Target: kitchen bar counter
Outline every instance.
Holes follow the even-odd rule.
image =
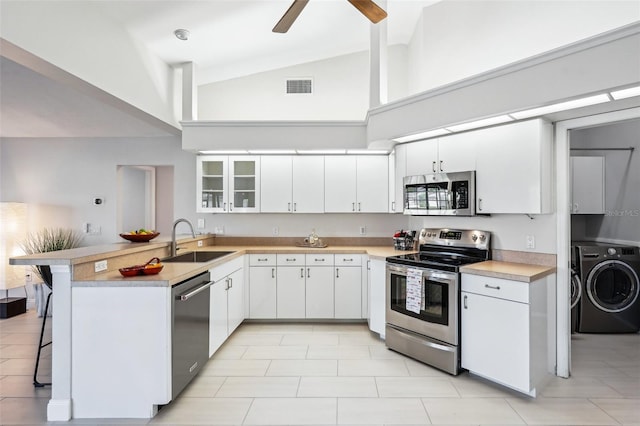
[[[518,263],[495,261],[486,261],[465,266],[459,270],[463,273],[505,279],[530,283],[549,275],[555,273],[556,269],[555,267]]]

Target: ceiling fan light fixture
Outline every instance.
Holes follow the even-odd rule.
[[[184,29],[176,29],[174,32],[174,34],[179,40],[186,41],[189,39],[190,33],[188,30]]]

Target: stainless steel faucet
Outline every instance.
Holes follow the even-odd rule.
[[[171,257],[176,256],[177,251],[176,234],[176,229],[177,225],[181,222],[184,222],[188,224],[191,230],[191,232],[194,239],[196,237],[193,226],[188,220],[183,218],[178,218],[173,224],[172,232],[171,253]]]

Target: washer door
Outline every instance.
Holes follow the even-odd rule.
[[[579,302],[582,295],[582,283],[579,276],[576,271],[572,267],[571,274],[571,283],[570,304],[570,308],[573,309]]]
[[[627,264],[618,260],[608,260],[598,264],[589,272],[585,286],[589,298],[595,307],[605,312],[614,313],[620,312],[626,309],[634,303],[638,297],[639,284],[636,272]]]

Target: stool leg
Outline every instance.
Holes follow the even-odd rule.
[[[51,341],[43,345],[42,342],[44,334],[46,322],[50,300],[52,293],[49,293],[46,303],[42,325],[39,342],[39,346],[36,361],[33,379],[33,383],[35,387],[43,387],[47,385],[51,385],[51,383],[41,383],[37,380],[37,376],[40,359],[41,352],[42,348],[46,347],[52,343]]]

